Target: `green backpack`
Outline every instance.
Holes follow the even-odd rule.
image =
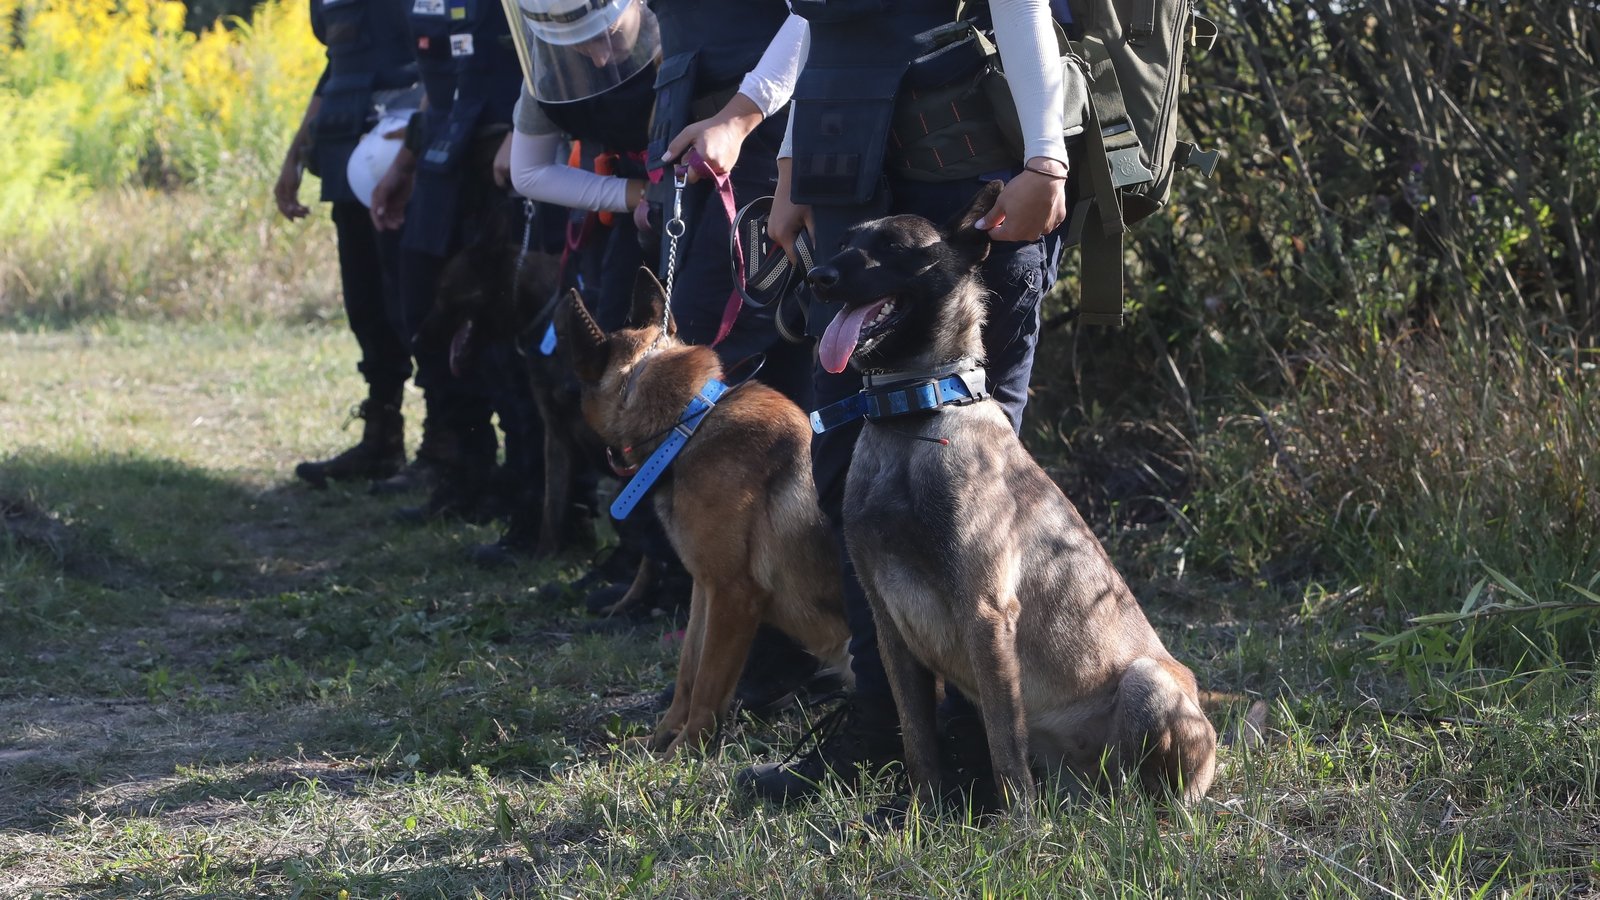
[[[1123,237],[1127,225],[1150,216],[1167,203],[1176,170],[1194,167],[1209,177],[1218,162],[1217,150],[1200,151],[1193,143],[1177,140],[1178,99],[1186,85],[1185,62],[1191,48],[1210,49],[1218,35],[1215,24],[1193,12],[1193,0],[1070,0],[1074,20],[1083,27],[1084,39],[1066,45],[1087,76],[1087,98],[1077,98],[1082,111],[1084,150],[1079,177],[1079,199],[1072,212],[1066,239],[1080,245],[1082,292],[1078,318],[1085,324],[1121,325],[1123,317]],[[1069,104],[1069,132],[1075,108]]]
[[[1193,0],[1070,0],[1074,24],[1081,27],[1082,40],[1071,40],[1057,24],[1065,91],[1065,129],[1077,200],[1068,223],[1067,243],[1081,246],[1082,297],[1078,318],[1086,324],[1120,325],[1123,318],[1123,238],[1127,225],[1153,214],[1169,200],[1174,172],[1189,166],[1211,175],[1218,155],[1177,139],[1178,99],[1183,87],[1185,59],[1191,48],[1210,48],[1218,33],[1213,23],[1193,13]],[[918,180],[952,180],[1011,166],[1023,151],[1021,128],[993,39],[962,17],[923,36],[929,51],[913,62],[892,122],[890,163],[900,175]],[[939,60],[970,45],[979,57],[976,74],[944,81]]]

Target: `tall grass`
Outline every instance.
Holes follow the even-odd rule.
[[[328,268],[330,229],[326,224],[289,226],[278,221],[270,197],[277,166],[321,67],[322,51],[310,32],[306,4],[287,0],[264,1],[249,19],[220,20],[198,34],[183,30],[185,6],[169,0],[0,0],[0,124],[9,139],[0,146],[0,318],[13,322],[66,321],[109,314],[296,318],[327,307],[334,297]]]

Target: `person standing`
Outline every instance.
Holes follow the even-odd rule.
[[[408,337],[413,337],[432,308],[441,272],[450,257],[475,239],[493,204],[506,201],[511,117],[521,79],[521,70],[501,5],[481,0],[412,0],[408,13],[416,62],[425,91],[424,109],[413,117],[404,146],[374,190],[371,216],[378,229],[400,233],[399,284]],[[508,459],[523,461],[513,468],[537,470],[534,454],[543,441],[527,385],[490,380],[481,373],[452,373],[447,347],[417,347],[417,384],[423,389],[426,414],[420,458],[428,465],[414,476],[381,485],[385,490],[403,490],[419,482],[433,488],[423,507],[401,512],[406,519],[423,519],[444,515],[483,517],[499,447],[491,420],[497,407],[508,444]]]
[[[314,35],[327,47],[327,62],[284,160],[273,194],[279,212],[290,221],[305,218],[311,211],[298,200],[303,171],[308,168],[321,178],[321,199],[330,203],[336,238],[343,299],[349,325],[362,351],[358,366],[369,392],[354,414],[365,422],[358,444],[325,460],[299,463],[295,475],[321,488],[331,480],[380,479],[394,475],[405,463],[402,388],[412,373],[411,352],[404,334],[393,276],[394,250],[378,233],[346,178],[347,162],[364,132],[378,121],[381,101],[416,85],[417,75],[404,10],[397,0],[311,0],[310,16]]]

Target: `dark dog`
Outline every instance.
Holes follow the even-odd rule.
[[[1199,706],[1194,675],[1167,652],[1124,581],[1078,512],[1022,445],[1001,409],[993,402],[973,402],[867,422],[854,452],[843,508],[848,549],[874,610],[882,653],[902,720],[908,775],[925,800],[935,797],[939,770],[935,721],[935,676],[941,676],[980,704],[997,786],[1015,805],[1035,796],[1028,755],[1078,788],[1117,782],[1131,772],[1144,786],[1194,800],[1205,794],[1214,776],[1216,733]],[[852,364],[882,386],[928,379],[925,373],[971,371],[983,353],[984,294],[976,272],[990,250],[988,237],[972,225],[992,204],[1002,185],[994,181],[957,221],[944,230],[919,217],[897,216],[864,223],[847,233],[842,251],[811,272],[810,281],[822,298],[845,303],[818,346],[821,362],[833,372]]]
[[[684,745],[697,746],[710,737],[727,711],[758,625],[765,621],[795,637],[809,652],[848,678],[846,640],[836,552],[812,482],[807,416],[791,401],[765,385],[751,381],[734,387],[708,412],[649,496],[677,553],[695,582],[673,701],[654,734],[652,749],[670,753]],[[717,354],[707,347],[682,344],[669,317],[663,330],[665,294],[650,272],[641,269],[635,292],[632,328],[604,334],[575,292],[561,308],[556,322],[561,340],[569,344],[583,391],[582,408],[589,423],[612,448],[620,448],[621,465],[640,465],[675,429],[693,397],[712,379],[726,379]]]
[[[490,342],[518,341],[514,363],[529,383],[544,426],[542,494],[536,556],[549,557],[575,542],[574,509],[584,507],[579,478],[584,467],[597,468],[604,458],[603,445],[583,421],[569,357],[558,347],[554,353],[541,352],[540,345],[554,314],[561,279],[561,261],[557,255],[534,248],[523,251],[516,212],[522,207],[508,204],[491,219],[480,236],[451,259],[442,271],[433,309],[420,327],[416,339],[418,348],[448,349],[451,370],[459,375],[478,364]]]

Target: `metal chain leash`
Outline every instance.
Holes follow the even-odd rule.
[[[529,199],[523,199],[524,224],[522,238],[513,272],[512,295],[513,303],[520,288],[520,281],[523,265],[531,245],[532,230],[535,217],[535,203]]]
[[[688,167],[680,167],[674,171],[674,190],[672,215],[665,225],[665,229],[669,242],[664,274],[664,288],[666,296],[661,323],[661,334],[665,335],[668,329],[679,241],[686,231],[686,224],[682,216],[683,195],[688,182]]]

